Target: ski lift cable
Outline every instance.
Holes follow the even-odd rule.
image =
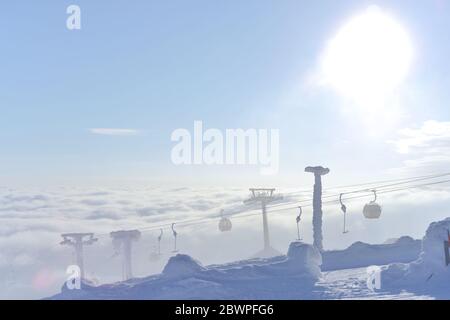
[[[418,185],[412,187],[402,188],[398,188],[381,192],[382,194],[400,191],[407,190],[420,187],[443,183],[450,182],[450,180],[444,180],[446,181],[441,181],[433,183]],[[214,220],[211,219],[200,221],[196,223],[192,222],[188,224],[184,224],[181,226],[186,227],[201,224],[208,223],[217,222]],[[238,219],[250,217],[255,216],[259,216],[260,214],[258,211],[257,213],[247,214],[240,214],[232,217],[234,219]],[[297,205],[292,207],[279,209],[270,211],[270,213],[284,211],[294,209],[299,207]],[[373,194],[368,194],[366,195],[359,195],[350,197],[345,200],[352,200],[361,198],[365,198]],[[329,201],[323,202],[324,205],[328,205],[335,204],[339,202],[339,200]],[[310,207],[313,205],[311,204],[302,207]]]
[[[404,183],[415,181],[422,180],[437,178],[441,177],[448,176],[450,175],[450,172],[445,172],[447,173],[443,173],[428,175],[411,177],[407,178],[392,179],[386,180],[381,180],[363,183],[346,185],[336,186],[332,187],[328,187],[323,190],[325,192],[329,190],[341,189],[346,188],[356,187],[370,185],[381,183],[397,182],[404,181]],[[296,192],[284,193],[285,194],[291,194],[311,191],[311,189],[304,189],[306,190]]]
[[[367,186],[380,183],[399,182],[400,185],[401,184],[406,184],[406,183],[418,181],[431,179],[438,178],[450,175],[450,171],[446,173],[436,174],[430,175],[418,176],[407,178],[395,179],[385,180],[381,180],[364,183],[338,186],[330,187],[329,187],[323,190],[325,192],[331,190],[339,189],[356,187],[363,186]],[[305,192],[309,192],[312,190],[310,189],[303,189],[305,190],[301,190],[292,192],[283,193],[283,194],[288,195],[301,193]]]
[[[384,190],[391,191],[386,188],[404,184],[419,181],[425,180],[442,176],[450,175],[450,173],[446,173],[438,175],[417,177],[411,178],[407,181],[377,186],[370,189],[361,189],[344,192],[342,194],[353,194],[365,192],[372,194],[372,190],[377,190],[380,195]],[[276,209],[270,211],[272,212],[288,210],[298,207],[298,204],[312,201],[312,199],[304,199],[296,201],[291,201],[267,206],[268,209],[277,208],[281,206],[292,205],[296,204],[295,206],[291,207]],[[205,219],[210,220],[215,219],[220,216],[215,215],[208,218],[203,217],[187,220],[177,222],[177,225],[189,226]],[[441,181],[418,185],[416,186],[408,186],[391,190],[393,191],[406,190],[411,187],[414,188],[446,182],[450,180],[444,180],[446,181]],[[166,223],[155,227],[151,226],[146,228],[139,228],[143,231],[153,231],[160,228],[169,228],[173,223]],[[247,212],[258,211],[257,213],[250,215],[259,215],[259,208],[248,210],[244,210],[243,212],[233,215],[229,215],[234,219],[242,214]],[[323,199],[334,198],[338,197],[341,194],[333,194],[331,195],[326,195],[322,197]],[[369,195],[362,195],[364,196],[348,197],[345,199],[348,200],[365,197]],[[337,202],[333,200],[328,202],[326,201],[322,204],[335,203]],[[97,237],[108,235],[109,234],[99,234]],[[304,205],[304,207],[309,207],[312,205]]]
[[[450,182],[450,178],[449,180],[444,180],[411,186],[394,188],[385,190],[378,192],[378,194],[384,194],[424,187],[446,183]],[[186,227],[203,224],[216,222],[216,217],[207,219],[204,218],[200,219],[193,219],[189,221],[179,222],[175,223],[180,227]],[[161,230],[163,228],[172,226],[172,224],[170,223],[140,229],[142,233],[144,233],[157,230]],[[246,218],[254,216],[259,216],[261,212],[251,213],[246,213],[244,212],[233,216],[233,219],[239,219]],[[364,194],[362,195],[357,195],[346,198],[346,201],[367,197],[372,194]],[[294,209],[299,207],[295,206],[293,207],[283,208],[272,210],[269,213],[280,212]],[[321,203],[326,206],[329,205],[339,203],[339,199],[337,200],[332,200]],[[305,207],[311,207],[312,204],[302,206]],[[247,212],[257,211],[255,210],[249,210]],[[50,255],[51,251],[46,251]],[[55,248],[60,246],[54,245]],[[97,237],[101,236],[99,234]]]
[[[378,192],[378,194],[383,194],[423,187],[433,185],[441,184],[450,182],[450,178],[449,180],[438,181],[436,182],[417,185],[405,187],[391,189]],[[189,221],[183,221],[176,223],[180,227],[188,227],[190,226],[216,222],[215,218],[207,218],[209,219],[201,218],[193,219]],[[250,217],[255,216],[259,216],[261,212],[251,213],[245,213],[245,212],[233,216],[233,219],[238,219]],[[371,194],[357,195],[346,198],[346,201],[351,200],[373,196],[372,192]],[[295,209],[299,206],[293,206],[291,207],[283,208],[272,210],[271,209],[270,213],[278,212]],[[162,227],[168,226],[166,225],[160,225],[151,227],[144,231],[145,232],[157,230]],[[339,203],[339,200],[332,200],[323,202],[323,205],[328,205],[335,204]],[[312,204],[302,206],[305,207],[311,207]],[[254,210],[250,210],[247,212],[256,211]],[[168,224],[169,226],[172,224]]]
[[[417,185],[407,186],[392,189],[378,190],[392,186],[400,185],[405,183],[398,183],[380,186],[370,190],[368,189],[355,190],[344,193],[346,194],[366,192],[371,192],[371,190],[377,190],[378,194],[381,194],[399,191],[440,184],[450,182],[450,179],[446,180]],[[191,226],[198,223],[209,222],[213,222],[219,216],[215,215],[208,218],[203,217],[199,218],[175,222],[180,227]],[[306,199],[293,202],[269,206],[267,208],[269,209],[276,206],[287,205],[293,203],[297,204],[294,206],[271,210],[270,213],[294,209],[294,208],[298,208],[298,203],[309,202],[312,200],[310,199]],[[244,211],[234,215],[229,215],[235,219],[253,216],[260,215],[259,208]],[[148,232],[170,227],[173,223],[166,223],[158,225],[140,228],[140,232]],[[357,196],[347,197],[345,201],[366,197],[370,195],[359,195]],[[324,205],[338,203],[340,200],[332,200],[323,202]],[[109,235],[109,233],[102,234],[97,234],[96,237],[101,237]],[[327,195],[322,198],[327,198],[336,197],[336,195]],[[302,207],[310,207],[313,205],[309,204]],[[248,213],[254,211],[259,211],[251,214]],[[420,180],[424,180],[423,176]],[[415,179],[412,181],[420,181]],[[444,175],[450,175],[449,173]]]
[[[450,180],[443,180],[445,181],[440,181],[436,182],[423,184],[404,187],[388,189],[380,192],[376,192],[379,194],[382,194],[400,191],[412,189],[422,187],[450,182]],[[372,190],[368,190],[368,194],[347,197],[345,201],[350,200],[372,196],[373,196]],[[281,211],[289,210],[297,208],[299,206],[290,206],[292,207],[281,208],[269,211],[272,212],[270,213]],[[339,199],[335,200],[331,200],[322,202],[323,205],[333,204],[337,204],[339,203]],[[302,207],[310,207],[313,205],[311,204],[307,204],[309,205],[305,205]]]
[[[183,228],[187,227],[194,226],[216,222],[216,216],[208,218],[203,218],[205,217],[176,222],[176,226]],[[174,223],[171,222],[162,224],[145,227],[139,229],[141,233],[146,233],[173,227]],[[234,215],[232,215],[233,219],[244,219],[250,217],[257,216],[261,215],[259,207],[258,209],[254,209],[245,211]],[[271,210],[270,213],[283,211],[290,210],[294,208],[298,208],[298,206],[290,207]],[[108,233],[102,233],[96,234],[97,239],[98,238],[110,235],[109,231]],[[361,195],[359,196],[354,196],[347,199],[349,200],[357,198],[367,197],[367,195]],[[325,205],[335,202],[333,201],[327,201],[322,203]],[[310,204],[302,206],[303,208],[313,206]],[[54,248],[59,247],[59,245],[55,245]],[[249,213],[254,211],[254,213]]]
[[[397,188],[389,189],[378,192],[378,194],[382,194],[400,191],[412,189],[427,186],[445,183],[450,182],[450,179],[446,180],[423,184]],[[215,222],[217,217],[215,216],[208,218],[199,218],[177,222],[178,227],[186,227],[204,223]],[[260,215],[259,209],[254,209],[231,216],[234,218],[232,219],[237,219]],[[166,228],[170,227],[173,223],[168,223],[139,229],[143,232],[148,232],[157,230],[161,228]],[[359,195],[348,197],[347,196],[346,201],[351,200],[373,196],[369,189],[370,194]],[[271,209],[270,213],[284,211],[293,209],[298,208],[298,205],[294,206],[272,210]],[[339,203],[339,200],[331,200],[321,203],[324,205],[335,204]],[[312,204],[302,206],[305,207],[311,207]],[[245,213],[247,212],[251,212],[253,211],[259,211],[254,213]],[[102,235],[97,235],[98,237]]]
[[[382,194],[400,191],[408,190],[423,187],[440,184],[446,183],[450,182],[450,178],[449,180],[445,180],[434,182],[423,184],[404,187],[395,188],[379,191],[377,191],[377,194]],[[369,196],[373,196],[372,190],[366,190],[371,193],[368,194],[353,196],[346,198],[346,200],[350,200],[355,199],[367,197]],[[335,200],[333,200],[322,202],[323,205],[331,204],[335,204],[339,203],[339,199]],[[295,206],[293,207],[284,208],[272,210],[270,211],[273,212],[288,210],[296,208]],[[310,204],[303,207],[308,207],[313,206]]]
[[[419,181],[427,180],[450,175],[450,173],[446,173],[446,174],[437,175],[412,178],[407,181],[389,184],[378,186],[374,186],[370,188],[367,188],[354,190],[343,192],[336,194],[326,195],[322,196],[323,199],[330,198],[338,197],[341,194],[349,194],[366,192],[370,192],[375,189],[378,190],[394,186],[406,184]],[[303,199],[298,201],[281,203],[275,204],[268,206],[268,208],[273,207],[271,208],[285,205],[289,203],[299,203],[312,201],[311,197],[308,199]],[[366,185],[364,184],[359,184],[362,185]]]

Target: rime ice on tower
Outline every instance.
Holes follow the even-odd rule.
[[[127,280],[132,278],[132,257],[131,259],[132,251],[132,242],[139,240],[141,235],[140,231],[136,230],[130,230],[124,231],[122,230],[120,231],[111,232],[110,235],[113,240],[113,245],[116,253],[122,252],[123,258],[123,279]]]
[[[60,244],[63,245],[68,245],[74,247],[76,256],[76,263],[80,270],[80,274],[81,280],[85,278],[84,260],[83,253],[83,247],[86,245],[91,245],[99,240],[95,238],[93,233],[68,233],[66,234],[62,234],[63,240]]]
[[[315,178],[314,190],[313,197],[313,229],[314,245],[319,251],[323,251],[323,246],[322,242],[323,238],[322,231],[322,185],[321,176],[329,173],[330,169],[319,166],[315,167],[306,167],[305,172],[313,173]]]
[[[264,246],[262,250],[255,255],[256,257],[260,257],[264,258],[276,256],[282,254],[275,249],[270,246],[269,227],[267,213],[267,204],[274,201],[282,199],[282,196],[276,195],[274,194],[275,188],[268,189],[260,188],[252,188],[248,190],[252,192],[250,199],[245,200],[243,204],[249,204],[257,202],[261,204],[263,223],[263,232]]]
[[[322,256],[318,249],[311,245],[304,243],[300,241],[295,241],[290,244],[287,255],[288,258],[287,263],[293,266],[295,272],[302,274],[308,274],[315,279],[319,279],[321,276],[321,272]]]

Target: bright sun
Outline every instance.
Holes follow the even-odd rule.
[[[399,23],[376,7],[370,7],[363,13],[353,18],[339,30],[335,37],[331,40],[325,52],[322,67],[326,82],[331,85],[342,94],[356,100],[367,107],[371,106],[375,109],[374,100],[382,100],[400,84],[407,74],[412,58],[412,46],[408,34]]]

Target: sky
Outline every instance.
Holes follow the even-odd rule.
[[[447,116],[449,45],[446,36],[448,21],[448,1],[340,1],[307,2],[303,1],[248,1],[244,2],[174,1],[167,3],[152,1],[114,1],[80,1],[82,29],[73,31],[66,29],[66,7],[73,2],[40,1],[39,7],[25,0],[7,4],[2,11],[0,37],[3,43],[0,76],[2,147],[0,177],[14,183],[90,181],[97,177],[101,180],[135,180],[177,182],[180,175],[191,184],[212,182],[207,178],[212,173],[224,184],[248,184],[251,179],[264,184],[291,184],[293,174],[297,179],[296,184],[307,185],[302,168],[316,163],[331,167],[330,181],[365,179],[373,173],[384,174],[391,168],[403,167],[405,160],[388,141],[400,139],[399,130],[406,128],[420,130],[427,120],[445,121]],[[314,84],[314,78],[327,44],[345,22],[372,5],[376,5],[397,20],[409,35],[413,49],[413,59],[407,75],[390,103],[398,107],[399,118],[388,122],[383,115],[390,107],[375,110],[377,123],[365,124],[366,113],[352,109],[352,103],[327,86]],[[170,151],[174,144],[170,139],[171,132],[178,128],[192,129],[194,120],[200,120],[209,128],[280,129],[280,170],[277,176],[261,177],[255,168],[234,166],[174,166],[170,160]],[[95,128],[136,130],[136,135],[92,133]],[[355,176],[349,176],[349,167]],[[346,157],[356,153],[358,157]]]
[[[0,229],[0,267],[4,274],[16,273],[17,284],[0,294],[4,297],[41,297],[54,291],[55,284],[40,291],[29,287],[37,272],[61,271],[68,257],[62,255],[63,249],[49,249],[59,234],[75,227],[89,231],[93,223],[105,233],[122,226],[133,227],[198,215],[216,213],[224,206],[239,207],[247,195],[247,188],[257,186],[275,187],[282,191],[312,187],[313,178],[303,170],[308,165],[325,165],[332,171],[324,179],[324,187],[445,172],[450,165],[449,58],[450,1],[440,0],[420,1],[289,1],[122,1],[18,1],[3,4],[0,14],[0,147],[0,214],[2,221]],[[257,166],[186,165],[176,166],[171,160],[171,134],[176,129],[185,128],[192,132],[195,120],[202,121],[205,128],[232,129],[278,129],[280,133],[279,172],[273,175],[262,176]],[[340,234],[341,217],[335,209],[326,223],[325,245],[330,248],[342,248],[357,240],[379,243],[391,237],[407,234],[420,238],[430,222],[447,216],[449,193],[442,187],[384,199],[392,216],[368,233],[369,226],[356,217],[349,222],[354,234],[344,240]],[[185,243],[204,262],[215,263],[244,258],[259,248],[257,242],[259,221],[250,220],[239,225],[236,236],[221,251],[223,255],[213,254],[206,235],[186,237]],[[373,16],[388,19],[382,38],[373,41],[357,28],[344,28],[362,16],[364,28]],[[286,248],[292,234],[291,220],[281,218],[273,222],[273,237],[278,249]],[[81,30],[68,30],[66,9],[71,3],[81,7]],[[354,81],[361,69],[343,69],[350,61],[377,75]],[[359,61],[357,39],[367,40],[367,57]],[[371,47],[375,42],[384,44],[380,55]],[[55,251],[61,256],[47,259],[41,253]],[[115,279],[112,272],[98,276],[108,280]],[[323,66],[332,60],[332,73]],[[311,230],[305,226],[305,238],[309,240]],[[358,90],[345,90],[345,83]],[[343,52],[333,49],[344,44]],[[240,247],[242,240],[249,245]]]

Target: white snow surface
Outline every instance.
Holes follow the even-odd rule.
[[[445,266],[444,243],[447,238],[447,232],[450,228],[450,218],[430,225],[422,241],[405,237],[380,245],[371,245],[358,242],[344,250],[319,252],[314,246],[298,241],[291,243],[286,255],[269,258],[250,259],[226,264],[205,266],[188,255],[178,254],[170,259],[161,274],[108,285],[95,286],[87,282],[83,283],[81,290],[68,290],[64,284],[60,293],[49,299],[195,299],[235,299],[240,300],[255,299],[301,299],[305,300],[318,299],[450,299],[450,266]],[[382,267],[381,278],[381,288],[374,291],[367,287],[367,265],[376,264]],[[329,271],[320,266],[325,262]],[[388,261],[384,267],[378,264]],[[400,261],[413,261],[408,263],[397,263]],[[368,264],[363,267],[354,267],[362,264]],[[421,243],[421,249],[416,248]]]
[[[370,266],[371,265],[386,265],[394,262],[399,263],[410,263],[418,258],[422,248],[422,244],[421,240],[416,240],[407,236],[396,239],[390,239],[388,243],[382,244],[369,244],[361,242],[355,242],[345,250],[335,250],[322,252],[323,260],[322,271],[326,271],[357,268]]]
[[[448,230],[450,230],[450,218],[446,219],[438,222],[433,222],[428,228],[422,242],[422,251],[418,259],[410,263],[397,263],[391,264],[384,268],[382,275],[383,283],[392,290],[398,290],[407,289],[420,294],[432,294],[437,298],[450,299],[450,266],[446,266],[445,261],[444,241],[448,239]]]
[[[194,275],[199,272],[207,270],[200,264],[200,262],[187,255],[179,254],[170,258],[162,273],[165,277],[180,277]]]
[[[110,285],[92,286],[88,283],[83,283],[81,290],[68,290],[64,285],[61,294],[55,295],[52,299],[281,299],[294,299],[309,296],[321,276],[320,265],[322,261],[320,252],[314,246],[300,242],[292,242],[287,255],[266,259],[252,259],[228,264],[203,267],[199,262],[187,255],[179,254],[171,258],[161,274],[141,279],[137,279]]]

